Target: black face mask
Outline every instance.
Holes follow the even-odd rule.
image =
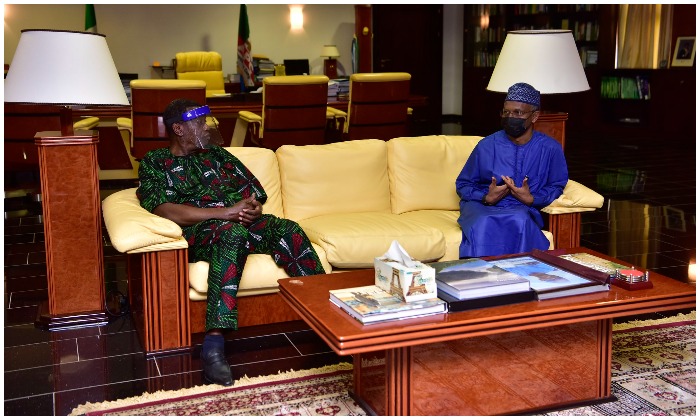
[[[501,117],[501,125],[504,130],[508,135],[512,137],[517,138],[521,136],[526,132],[527,128],[525,125],[526,119],[510,117]]]

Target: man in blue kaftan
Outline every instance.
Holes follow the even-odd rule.
[[[459,252],[460,258],[490,256],[527,252],[534,249],[545,250],[549,248],[549,242],[542,232],[544,222],[539,211],[560,196],[568,180],[568,171],[562,147],[556,140],[532,129],[539,116],[540,92],[526,83],[517,83],[510,87],[500,114],[503,129],[479,141],[456,180],[456,189],[460,199],[460,216],[458,220],[463,232]]]

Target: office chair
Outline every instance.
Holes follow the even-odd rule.
[[[196,52],[177,52],[175,59],[175,73],[177,79],[188,80],[202,80],[206,82],[206,97],[210,97],[225,94],[224,76],[222,69],[222,59],[220,54],[216,52],[194,51]]]
[[[386,140],[407,135],[408,116],[413,111],[408,106],[411,74],[402,72],[392,73],[357,73],[350,76],[350,96],[347,113],[334,109],[330,110],[340,119],[345,118],[343,130],[345,140],[368,139],[377,139]]]
[[[327,103],[328,85],[329,77],[318,75],[311,76],[270,76],[263,79],[263,100],[262,117],[250,111],[240,111],[232,140],[231,146],[241,146],[247,143],[255,146],[268,148],[275,150],[280,146],[285,144],[302,145],[325,143],[326,128],[328,119],[333,120],[335,115],[328,111]]]
[[[169,139],[162,120],[162,114],[168,104],[177,98],[185,98],[193,100],[200,104],[204,105],[206,100],[206,82],[202,80],[152,79],[137,79],[130,82],[132,101],[132,119],[120,118],[117,122],[120,130],[130,131],[130,146],[131,154],[135,159],[140,160],[150,150],[169,146]]]

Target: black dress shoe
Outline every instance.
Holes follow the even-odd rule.
[[[223,350],[213,349],[208,352],[208,354],[201,354],[201,359],[203,366],[204,379],[206,383],[212,383],[227,386],[233,385],[233,381],[230,367],[224,355]]]

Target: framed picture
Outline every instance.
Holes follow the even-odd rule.
[[[665,224],[665,228],[671,230],[683,232],[686,232],[686,225],[685,214],[683,210],[679,209],[669,206],[663,206],[663,212]]]
[[[696,37],[678,37],[677,39],[672,61],[672,67],[692,67],[694,62],[696,46]]]

